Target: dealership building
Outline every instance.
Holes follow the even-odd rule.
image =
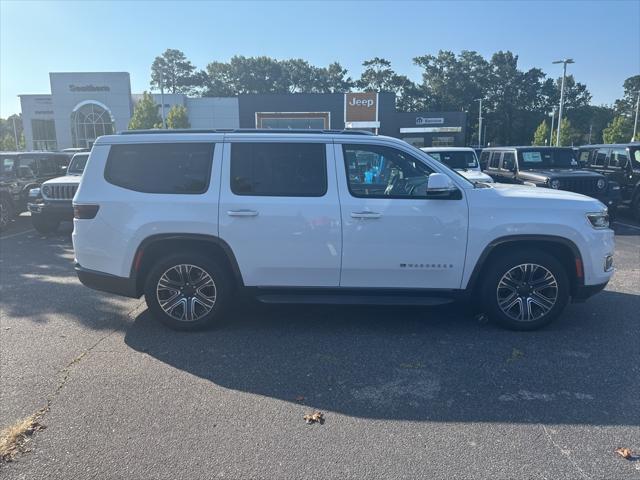
[[[246,94],[235,97],[191,97],[181,94],[167,94],[163,95],[165,115],[173,105],[181,105],[186,108],[191,129],[271,128],[352,129],[362,129],[403,139],[417,146],[464,146],[466,118],[465,112],[397,112],[395,106],[395,97],[393,93],[352,92],[323,94]],[[127,129],[136,103],[142,94],[132,94],[129,74],[125,72],[104,72],[100,73],[49,73],[51,94],[25,94],[20,96],[25,139],[27,150],[58,150],[74,147],[90,147],[97,137]],[[161,105],[161,95],[153,94],[156,104]]]

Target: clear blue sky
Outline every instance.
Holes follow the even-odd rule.
[[[191,2],[155,1],[151,2],[99,1],[45,2],[0,0],[0,116],[5,117],[19,110],[18,93],[49,93],[48,71],[130,71],[133,93],[149,88],[149,67],[155,56],[169,48],[181,49],[199,69],[212,60],[226,61],[235,54],[249,56],[266,55],[278,58],[301,57],[316,65],[324,65],[337,60],[355,77],[359,76],[362,60],[376,56],[388,58],[396,70],[416,80],[420,79],[420,69],[412,64],[412,57],[445,49],[454,51],[475,50],[488,57],[497,50],[510,50],[519,55],[521,68],[540,67],[551,76],[559,76],[562,67],[550,64],[552,60],[570,56],[577,62],[569,68],[578,80],[587,84],[595,104],[611,103],[622,95],[622,83],[626,77],[640,73],[640,0],[617,1],[409,2],[400,1],[348,2]]]

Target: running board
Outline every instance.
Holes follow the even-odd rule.
[[[345,305],[392,305],[415,306],[434,306],[448,304],[454,302],[453,298],[418,296],[414,295],[340,295],[314,294],[263,294],[256,297],[258,301],[268,304],[322,304]]]

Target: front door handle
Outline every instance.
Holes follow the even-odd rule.
[[[253,210],[241,209],[243,210],[233,210],[227,211],[228,216],[245,217],[253,217],[258,215],[258,212]]]
[[[367,211],[362,211],[364,212],[352,212],[351,215],[352,218],[373,219],[377,219],[381,217],[382,216],[380,213]]]

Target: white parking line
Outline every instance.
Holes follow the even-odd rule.
[[[36,231],[34,229],[30,229],[22,232],[20,232],[13,234],[0,237],[0,241],[1,240],[7,239],[15,237],[28,233]]]
[[[617,221],[615,221],[612,223],[626,227],[635,229],[640,230],[640,227],[638,226],[633,225],[624,223]]]

